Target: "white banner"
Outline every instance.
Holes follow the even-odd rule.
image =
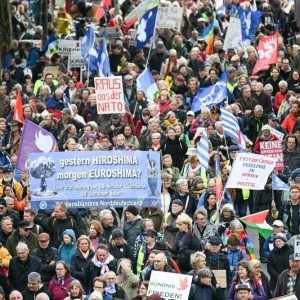
[[[271,127],[271,133],[275,135],[281,140],[283,140],[284,136],[284,133],[283,133],[279,131],[274,128]]]
[[[294,242],[294,259],[296,260],[300,260],[300,239],[298,239],[296,238]]]
[[[70,68],[74,68],[85,67],[85,64],[84,64],[81,52],[75,51],[71,51],[71,55],[69,57],[69,66]]]
[[[156,28],[162,28],[175,29],[180,30],[181,28],[182,19],[183,15],[183,7],[174,7],[171,6],[167,7],[159,7],[158,10],[157,20],[156,24]]]
[[[189,294],[192,280],[192,276],[174,273],[154,271],[151,272],[151,276],[147,293],[147,296],[157,293],[159,293],[161,297],[166,300],[179,299],[188,299]]]
[[[120,27],[116,26],[114,27],[100,27],[99,30],[99,34],[101,37],[105,35],[106,35],[108,39],[119,39],[121,35],[121,32]]]
[[[94,83],[96,92],[97,100],[97,110],[98,114],[125,113],[125,107],[123,89],[123,84],[121,76],[115,76],[113,77],[94,77]]]
[[[273,170],[275,166],[277,159],[275,158],[265,156],[249,153],[238,153],[235,160],[229,177],[225,188],[245,188],[255,190],[263,190],[266,183],[269,175]]]
[[[65,40],[59,39],[58,42],[58,46],[59,54],[62,55],[71,55],[71,52],[79,52],[81,55],[81,41],[79,40]]]
[[[223,49],[227,52],[228,48],[234,48],[234,49],[236,52],[238,48],[243,48],[242,35],[241,27],[241,23],[239,18],[230,17],[229,25],[228,26],[227,33],[225,38],[224,45]]]

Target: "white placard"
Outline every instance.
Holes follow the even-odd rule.
[[[97,99],[97,110],[98,114],[124,113],[125,111],[122,76],[115,76],[113,77],[95,77],[94,82]]]
[[[279,131],[274,128],[271,127],[271,134],[273,134],[279,138],[281,140],[283,140],[284,136],[284,134],[283,133]]]
[[[114,27],[100,27],[99,30],[99,34],[101,37],[105,35],[106,35],[108,39],[119,39],[121,35],[121,32],[120,27],[116,26]]]
[[[275,166],[277,159],[275,158],[265,156],[249,153],[238,153],[235,160],[229,177],[225,188],[245,188],[255,190],[263,190],[266,183],[269,175],[273,170]]]
[[[300,260],[300,239],[295,239],[294,244],[294,256],[295,260]]]
[[[71,52],[79,52],[81,55],[81,41],[79,40],[65,40],[59,39],[58,42],[58,50],[60,55],[71,55]]]
[[[70,56],[69,57],[69,67],[71,68],[75,68],[84,67],[85,65],[83,61],[81,52],[76,51],[72,51]]]
[[[227,32],[224,43],[224,50],[227,51],[228,49],[229,48],[233,48],[236,52],[238,48],[243,48],[242,34],[241,27],[241,23],[239,18],[230,17],[230,21],[228,27]]]
[[[175,29],[180,30],[181,28],[182,19],[183,15],[183,7],[174,7],[171,6],[167,7],[159,7],[158,10],[157,20],[156,24],[156,28],[162,28]]]
[[[151,272],[151,276],[147,293],[147,296],[149,296],[156,293],[160,293],[161,298],[168,300],[177,299],[188,299],[189,294],[192,280],[192,276],[188,275],[174,273],[154,271]]]

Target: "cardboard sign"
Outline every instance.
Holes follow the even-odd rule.
[[[267,155],[265,156],[273,157],[277,159],[276,165],[274,169],[280,171],[284,169],[283,155],[282,148],[282,141],[280,140],[276,140],[278,141],[272,141],[260,142],[260,150],[262,155]]]
[[[76,51],[72,51],[70,56],[69,57],[69,67],[71,68],[75,68],[84,67],[85,65],[83,61],[82,55],[81,52]]]
[[[97,110],[98,114],[125,113],[125,107],[122,77],[120,76],[116,76],[114,77],[94,77],[94,83],[96,92],[97,100]]]
[[[43,70],[43,76],[44,76],[49,73],[53,75],[54,78],[57,78],[58,76],[58,71],[59,73],[58,66],[46,66]]]
[[[77,40],[65,40],[59,39],[58,42],[58,46],[59,54],[62,55],[71,55],[71,52],[79,52],[81,55],[81,41]]]
[[[157,20],[156,24],[156,28],[162,28],[175,29],[180,30],[181,28],[182,19],[183,15],[183,7],[176,7],[171,6],[167,7],[159,7],[158,10]]]
[[[116,26],[114,27],[100,27],[99,30],[99,34],[101,37],[105,35],[106,35],[108,39],[119,39],[122,33],[120,29],[120,27]]]
[[[147,293],[147,296],[157,293],[159,293],[161,297],[166,300],[181,299],[188,299],[192,280],[192,276],[182,274],[154,271],[151,272],[151,276]]]
[[[227,281],[226,270],[212,270],[212,271],[215,276],[217,282],[221,284],[221,288],[227,288]]]
[[[235,160],[229,177],[225,188],[245,188],[255,190],[263,190],[268,178],[269,174],[272,172],[277,160],[276,158],[270,157],[249,153],[238,153]]]

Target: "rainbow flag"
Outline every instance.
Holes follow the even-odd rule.
[[[219,152],[217,153],[215,169],[216,185],[216,199],[218,203],[221,199],[222,201],[223,191],[224,189],[221,176],[220,161],[220,157]]]
[[[214,36],[214,22],[211,22],[208,26],[203,29],[203,37],[207,45],[206,50],[206,54],[209,55],[213,54],[213,50]]]
[[[124,20],[127,26],[128,25],[130,27],[134,25],[135,22],[139,22],[143,15],[149,10],[157,6],[160,6],[160,0],[145,0],[140,4],[132,11],[126,16]]]

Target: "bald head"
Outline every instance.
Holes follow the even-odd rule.
[[[39,293],[36,297],[35,299],[38,300],[50,300],[49,296],[45,293]]]
[[[156,255],[154,259],[154,269],[157,271],[164,271],[165,266],[167,261],[167,259],[165,255],[166,254],[160,253]]]

